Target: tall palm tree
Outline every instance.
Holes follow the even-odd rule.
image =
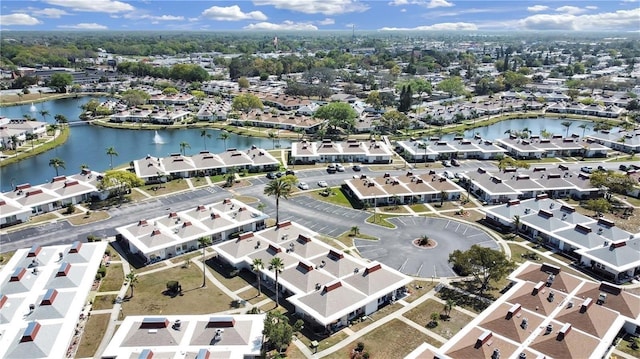
[[[186,156],[186,150],[187,148],[191,148],[190,144],[187,142],[184,141],[179,144],[180,148],[180,152],[184,155]]]
[[[269,132],[268,135],[268,137],[272,139],[272,148],[275,149],[275,143],[277,136],[278,135],[274,132]]]
[[[129,286],[130,286],[131,292],[130,298],[133,298],[134,294],[134,288],[138,282],[138,276],[136,275],[134,271],[132,271],[128,273],[125,278]]]
[[[55,131],[58,129],[58,125],[56,124],[51,124],[47,126],[47,133],[52,132],[52,135],[55,135]]]
[[[514,226],[515,236],[518,236],[519,232],[520,220],[520,216],[518,215],[514,215],[513,220]]]
[[[54,116],[55,121],[61,126],[63,126],[67,124],[68,122],[68,120],[65,115],[59,114],[58,114]]]
[[[227,148],[226,142],[228,138],[229,140],[230,135],[226,131],[222,131],[224,132],[221,132],[218,138],[219,139],[223,140],[224,145],[225,149],[226,152]]]
[[[274,196],[276,199],[276,226],[279,222],[279,201],[281,197],[287,199],[292,191],[292,185],[290,181],[285,180],[282,178],[276,178],[267,184],[264,190],[264,194],[270,196]]]
[[[110,158],[110,169],[113,169],[113,164],[112,160],[113,156],[118,156],[118,153],[113,146],[106,148],[106,153]]]
[[[571,121],[563,121],[561,124],[562,126],[566,128],[566,136],[564,137],[568,137],[569,127],[574,123]]]
[[[453,308],[456,304],[455,300],[451,299],[447,299],[444,305],[445,315],[450,316],[450,314]]]
[[[209,138],[209,139],[213,136],[210,134],[205,130],[201,130],[200,133],[200,135],[203,139],[203,141],[205,152],[207,148],[206,145],[206,139]]]
[[[206,287],[206,270],[205,251],[206,247],[212,244],[212,240],[208,237],[200,237],[198,240],[199,245],[202,247],[202,261],[203,269],[202,267],[203,273],[203,279],[202,288]]]
[[[15,151],[17,148],[19,140],[17,135],[12,135],[10,136],[10,140],[12,147],[12,149]]]
[[[443,206],[443,202],[449,198],[449,193],[443,190],[440,194],[441,202],[441,207]]]
[[[47,122],[46,121],[46,116],[49,116],[50,115],[49,111],[45,110],[41,110],[40,112],[39,110],[40,115],[43,117],[43,121]]]
[[[588,124],[589,123],[583,123],[578,126],[578,127],[582,129],[583,130],[582,134],[582,138],[584,138],[585,133],[587,129],[591,129],[590,128]]]
[[[37,135],[36,135],[32,133],[27,133],[25,136],[27,141],[28,140],[29,140],[31,144],[32,150],[34,149],[34,140],[38,138]]]
[[[49,164],[49,166],[54,168],[56,173],[56,177],[59,176],[59,172],[58,168],[62,168],[65,169],[65,161],[57,157],[54,158],[50,159]]]
[[[251,268],[256,274],[258,282],[258,288],[259,292],[258,296],[261,296],[261,275],[260,271],[265,268],[264,267],[262,260],[263,259],[257,258],[256,257],[253,261]]]
[[[281,258],[277,257],[274,257],[270,262],[270,269],[274,270],[275,274],[275,287],[276,305],[276,309],[279,305],[279,293],[278,286],[279,272],[281,272],[284,268],[284,263]]]

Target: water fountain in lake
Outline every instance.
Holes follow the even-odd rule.
[[[36,106],[32,103],[30,107],[30,112],[35,112],[37,111]]]
[[[163,138],[161,137],[157,131],[155,131],[153,139],[153,143],[156,144],[163,144],[165,143]]]

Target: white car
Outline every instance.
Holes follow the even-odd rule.
[[[320,187],[328,187],[328,185],[326,181],[320,180],[322,181],[318,181],[317,185]]]
[[[309,189],[309,185],[305,182],[301,182],[298,184],[298,188],[302,190],[307,190]]]
[[[340,164],[335,164],[335,165],[337,172],[344,172],[345,170],[344,166]]]
[[[588,173],[592,173],[593,171],[593,167],[589,166],[584,166],[579,169],[583,172]]]

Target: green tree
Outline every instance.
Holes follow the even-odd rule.
[[[206,259],[205,261],[206,247],[210,245],[211,245],[212,242],[210,237],[203,237],[205,236],[198,238],[198,243],[200,244],[198,245],[202,247],[202,253],[203,277],[202,288],[206,287]]]
[[[613,193],[626,194],[628,190],[631,190],[638,183],[625,173],[610,171],[596,171],[590,174],[590,184],[597,188],[606,188]]]
[[[269,348],[273,348],[279,351],[285,348],[290,344],[293,337],[294,328],[290,325],[287,317],[278,311],[274,310],[267,313],[264,322],[263,334],[267,342]]]
[[[54,90],[59,93],[66,93],[67,87],[73,83],[73,78],[71,74],[64,72],[53,73],[47,85]]]
[[[276,200],[276,226],[279,222],[279,206],[280,198],[286,199],[290,196],[293,187],[291,181],[284,178],[276,178],[267,184],[264,190],[264,194],[270,196],[274,196]]]
[[[248,79],[247,78],[243,76],[244,77],[240,77],[237,82],[238,82],[238,84],[239,88],[244,89],[249,88],[250,84]]]
[[[374,109],[379,110],[382,108],[382,102],[381,100],[379,91],[371,91],[368,95],[366,101],[366,103],[373,107]]]
[[[355,127],[355,120],[359,114],[347,103],[341,102],[333,102],[322,106],[314,113],[314,117],[327,121],[328,125],[332,127],[335,131],[338,127],[347,130]]]
[[[54,119],[59,126],[64,127],[67,123],[68,125],[68,120],[65,115],[60,114],[56,114],[54,117]]]
[[[453,265],[453,269],[459,274],[464,276],[469,275],[473,276],[480,285],[479,293],[481,294],[488,289],[490,281],[499,281],[510,272],[516,266],[512,262],[508,260],[504,253],[500,251],[478,245],[474,245],[467,251],[455,250],[449,256],[449,262]]]
[[[36,135],[32,133],[26,133],[25,137],[26,139],[26,140],[30,141],[32,149],[33,151],[34,147],[34,140],[38,138],[37,135]]]
[[[111,146],[106,149],[106,153],[110,158],[110,169],[113,169],[113,156],[118,156],[118,153],[115,148]]]
[[[379,123],[382,128],[392,134],[395,134],[396,131],[405,129],[410,126],[410,121],[408,117],[403,113],[399,111],[394,109],[385,112],[380,119]]]
[[[352,226],[351,228],[351,232],[353,236],[358,236],[356,235],[360,234],[360,228],[357,226]]]
[[[57,157],[50,159],[49,164],[49,166],[54,168],[56,173],[56,177],[59,176],[59,170],[57,169],[61,168],[65,169],[65,162],[61,159]]]
[[[465,93],[464,84],[462,80],[459,76],[454,76],[443,80],[436,85],[436,89],[448,93],[452,97],[463,95]]]
[[[450,299],[447,299],[444,305],[444,309],[445,313],[446,316],[450,316],[451,310],[452,312],[453,307],[455,307],[456,303],[454,299],[448,298]]]
[[[515,236],[518,236],[519,232],[519,228],[521,223],[519,215],[515,215],[513,216],[513,220]]]
[[[209,139],[213,136],[207,132],[209,131],[203,129],[203,130],[200,131],[200,137],[204,138],[203,139],[203,143],[205,151],[206,151],[207,148],[206,143],[206,139],[209,138]]]
[[[443,191],[440,192],[440,197],[441,201],[440,206],[442,207],[445,200],[447,200],[449,197],[449,193],[443,190]]]
[[[258,283],[258,289],[259,291],[258,296],[261,296],[261,278],[262,276],[260,271],[265,268],[261,258],[254,258],[251,267],[252,269],[256,274],[257,279]]]
[[[224,140],[223,141],[225,149],[225,152],[227,149],[227,140],[228,140],[230,136],[228,132],[224,131],[222,131],[219,136],[218,139]]]
[[[183,156],[186,156],[186,149],[191,147],[189,143],[185,141],[184,141],[179,144],[180,150],[180,154],[181,152]]]
[[[275,287],[276,305],[276,309],[279,305],[279,284],[278,282],[279,278],[279,274],[284,268],[284,263],[282,259],[278,257],[275,257],[271,259],[270,264],[270,269],[274,270],[275,276]]]
[[[129,298],[133,298],[134,294],[134,287],[137,285],[138,281],[138,276],[133,270],[126,275],[125,279],[127,284],[129,285],[131,293]]]
[[[595,199],[591,199],[587,201],[584,205],[585,208],[594,211],[596,216],[602,213],[602,214],[607,213],[610,211],[612,206],[610,202],[604,198],[599,198]]]
[[[253,109],[263,109],[263,104],[261,100],[256,96],[252,94],[240,94],[233,98],[232,105],[232,109],[236,111],[240,111],[246,113],[247,113]]]
[[[586,130],[590,129],[589,124],[587,123],[583,123],[578,126],[578,127],[582,129],[583,130],[582,134],[582,138],[584,138],[584,137]]]
[[[46,117],[50,115],[49,111],[45,110],[43,110],[39,111],[39,112],[42,117],[44,122],[46,122]]]
[[[132,107],[145,104],[150,98],[150,95],[146,91],[135,89],[130,89],[121,93],[121,98],[128,106]]]
[[[169,96],[178,94],[180,92],[174,87],[167,87],[161,92],[165,95],[167,95]]]
[[[103,190],[114,190],[117,195],[122,197],[130,188],[138,187],[144,185],[144,181],[140,178],[134,173],[127,171],[115,170],[111,170],[106,172],[102,179],[98,184],[98,189]]]
[[[562,126],[566,128],[566,136],[564,137],[568,137],[569,127],[574,123],[571,121],[563,121],[561,124]]]

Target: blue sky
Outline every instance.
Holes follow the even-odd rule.
[[[192,30],[196,31],[237,30],[260,30],[275,31],[298,30],[350,30],[353,25],[358,30],[398,31],[403,30],[487,31],[523,30],[544,31],[609,31],[640,32],[640,0],[614,0],[594,1],[582,0],[558,1],[540,0],[536,1],[514,0],[487,1],[479,0],[458,1],[454,0],[400,0],[368,1],[346,0],[250,0],[244,1],[112,0],[4,0],[0,4],[0,30],[115,30],[119,31],[140,30]]]

